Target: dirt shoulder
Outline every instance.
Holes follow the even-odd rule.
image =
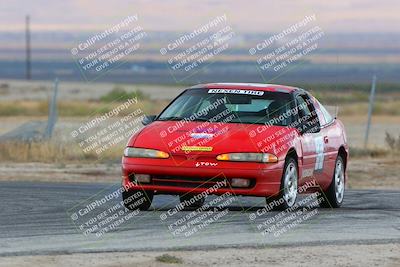
[[[0,181],[31,181],[54,182],[87,182],[118,183],[121,179],[121,170],[120,164],[61,164],[39,163],[0,163]],[[359,158],[353,159],[349,162],[347,187],[353,189],[400,189],[400,159],[388,158]]]
[[[33,256],[0,257],[0,267],[5,266],[9,267],[52,266],[66,267],[73,266],[98,266],[107,267],[118,266],[122,267],[129,266],[155,267],[162,266],[227,266],[231,267],[248,266],[318,266],[322,265],[329,266],[400,266],[400,257],[398,253],[400,249],[400,244],[376,244],[374,245],[337,245],[294,247],[269,248],[255,249],[248,248],[234,249],[222,249],[199,251],[148,252],[110,253],[98,253],[65,255]]]
[[[121,168],[120,164],[89,164],[85,163],[79,164],[47,163],[0,163],[0,181],[26,181],[49,182],[86,182],[90,183],[94,182],[111,183],[121,182]]]
[[[375,158],[353,159],[350,160],[348,168],[348,177],[347,184],[348,188],[355,189],[400,189],[400,159],[389,158]]]

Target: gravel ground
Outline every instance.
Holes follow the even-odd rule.
[[[400,244],[376,244],[372,245],[337,245],[315,246],[283,247],[279,247],[256,249],[251,248],[186,251],[158,252],[101,253],[62,255],[36,256],[27,256],[5,257],[0,258],[0,267],[24,267],[39,266],[43,267],[54,266],[64,267],[77,266],[126,267],[131,266],[153,267],[170,266],[221,266],[233,267],[250,266],[353,266],[381,266],[394,267],[400,265]],[[161,262],[156,258],[165,254],[175,257],[182,262],[177,264],[164,262]]]

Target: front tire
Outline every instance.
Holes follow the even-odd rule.
[[[128,210],[134,210],[138,209],[144,211],[148,210],[150,208],[153,198],[154,194],[152,191],[134,190],[130,190],[122,193],[122,197],[124,205]]]
[[[269,207],[273,207],[272,210],[284,210],[292,207],[295,205],[298,193],[298,173],[297,164],[296,160],[292,158],[288,158],[285,163],[281,181],[280,191],[278,195],[266,198],[266,202]]]
[[[344,161],[341,155],[338,155],[335,163],[335,167],[331,183],[327,190],[323,192],[323,198],[320,206],[326,208],[338,208],[342,205],[344,196],[345,186],[345,168]]]

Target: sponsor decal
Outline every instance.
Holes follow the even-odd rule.
[[[213,149],[213,147],[197,146],[182,146],[181,150],[182,149],[184,151],[198,151],[211,152]]]
[[[208,92],[210,94],[220,93],[227,94],[236,94],[249,95],[262,96],[264,93],[264,91],[249,90],[237,89],[209,89]]]
[[[195,165],[197,167],[207,166],[210,167],[214,167],[218,165],[218,163],[206,162],[196,162]]]
[[[214,126],[207,128],[197,128],[192,131],[195,133],[218,133],[219,131],[219,127],[215,125]]]
[[[195,139],[209,139],[213,138],[214,134],[210,133],[191,133],[190,136],[191,137]]]

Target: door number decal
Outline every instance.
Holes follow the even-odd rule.
[[[315,143],[316,162],[315,163],[315,170],[321,170],[323,169],[324,157],[324,141],[322,136],[315,137],[314,141]]]

